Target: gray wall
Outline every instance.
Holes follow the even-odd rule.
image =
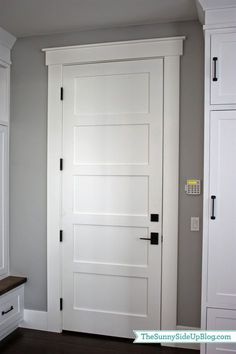
[[[44,64],[44,56],[40,49],[47,47],[112,41],[183,35],[187,36],[184,46],[184,55],[181,60],[181,107],[180,130],[180,187],[179,210],[179,247],[178,286],[178,324],[189,326],[199,326],[200,320],[201,232],[190,232],[190,216],[202,216],[202,197],[189,197],[185,195],[184,188],[185,178],[194,177],[202,178],[203,134],[203,37],[201,27],[198,22],[180,22],[182,23],[139,26],[92,31],[23,38],[17,41],[12,52],[11,113],[10,169],[10,265],[12,274],[24,275],[28,277],[25,294],[25,308],[45,311],[47,307],[46,292],[46,183],[47,115],[47,69]]]

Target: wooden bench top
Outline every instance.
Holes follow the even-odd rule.
[[[0,296],[17,287],[23,284],[27,281],[27,278],[25,277],[9,276],[1,280],[0,281]]]

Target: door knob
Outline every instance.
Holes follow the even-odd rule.
[[[152,237],[148,238],[141,237],[140,240],[146,240],[150,241],[151,244],[155,244],[155,245],[159,244],[159,233],[153,233],[153,232],[149,235]]]

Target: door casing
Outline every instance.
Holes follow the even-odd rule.
[[[46,64],[48,68],[48,136],[47,159],[47,303],[48,331],[62,332],[62,318],[60,308],[60,300],[62,292],[61,277],[61,244],[59,240],[61,216],[61,181],[60,160],[62,156],[62,102],[60,98],[60,93],[63,86],[62,74],[64,65],[81,64],[111,61],[152,58],[163,58],[164,64],[163,141],[163,228],[162,259],[161,329],[176,329],[177,311],[177,276],[178,254],[178,197],[179,175],[179,92],[180,70],[180,57],[183,53],[183,42],[186,37],[172,37],[168,38],[151,39],[136,41],[117,42],[57,48],[48,48],[43,50],[46,54]]]

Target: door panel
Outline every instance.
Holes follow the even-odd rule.
[[[140,240],[140,238],[149,238],[151,232],[162,233],[162,167],[163,105],[163,59],[91,64],[64,67],[63,82],[65,94],[63,105],[63,147],[64,169],[63,173],[62,224],[64,233],[63,252],[63,297],[64,301],[63,320],[63,329],[124,337],[133,337],[133,329],[160,329],[161,259],[161,244],[151,245],[149,240]],[[159,213],[159,222],[150,222],[150,213]]]
[[[235,255],[236,243],[236,225],[235,221],[236,199],[235,183],[236,169],[235,159],[236,153],[236,111],[216,111],[211,113],[210,166],[210,187],[209,206],[211,214],[212,212],[212,203],[211,196],[215,196],[214,205],[214,213],[215,219],[210,219],[209,230],[209,238],[208,277],[208,302],[217,306],[236,306],[236,283],[232,278],[236,271]]]
[[[148,262],[148,243],[142,243],[137,236],[139,233],[145,237],[149,237],[147,228],[109,226],[95,225],[76,225],[74,228],[74,260],[78,262],[91,262],[113,264],[121,264],[143,266],[147,266]]]
[[[78,176],[74,177],[74,213],[91,213],[111,215],[111,214],[120,215],[148,215],[148,176],[105,176]]]
[[[74,81],[75,87],[75,115],[102,115],[136,113],[147,113],[149,109],[149,73],[124,73],[126,74],[118,73],[117,75],[113,73],[108,73],[100,71],[98,75],[84,76],[77,77]]]
[[[235,86],[236,76],[235,64],[236,58],[236,33],[212,34],[211,41],[212,69],[211,82],[211,104],[236,104],[236,90]],[[214,73],[215,69],[216,65],[216,73]],[[215,62],[213,58],[215,58]]]
[[[76,309],[105,312],[122,315],[123,314],[128,315],[147,316],[147,278],[124,276],[120,276],[97,274],[80,273],[75,274],[74,283],[74,306]],[[93,291],[88,292],[88,289],[96,289],[96,295],[95,297]]]
[[[125,125],[103,125],[77,126],[74,130],[74,140],[75,144],[74,161],[76,165],[86,164],[95,165],[140,165],[148,164],[149,150],[149,124],[127,124]]]

